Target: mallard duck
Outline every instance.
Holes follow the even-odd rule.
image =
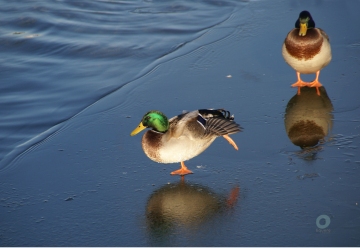
[[[318,81],[320,72],[321,68],[322,69],[330,63],[332,57],[330,44],[328,35],[320,28],[315,28],[315,22],[308,11],[302,11],[299,16],[295,24],[295,28],[289,32],[282,46],[282,54],[285,60],[292,68],[296,70],[298,81],[291,86],[294,87],[298,87],[298,94],[300,94],[300,88],[305,86],[312,87],[316,87],[318,96],[320,93],[319,88],[323,85]],[[316,73],[316,77],[313,82],[309,83],[302,81],[300,75],[301,73],[306,74],[311,74]]]
[[[185,175],[193,172],[185,166],[184,161],[188,160],[200,154],[219,136],[223,137],[238,151],[236,143],[228,136],[241,131],[241,127],[234,120],[234,116],[231,116],[229,111],[221,109],[211,110],[213,109],[201,109],[190,112],[184,113],[169,119],[161,112],[156,110],[150,111],[144,115],[138,127],[131,132],[132,137],[146,128],[153,128],[145,133],[142,138],[142,147],[146,155],[152,160],[159,163],[181,163],[181,168],[170,173],[173,175]]]

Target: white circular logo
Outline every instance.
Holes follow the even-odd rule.
[[[322,215],[318,216],[316,220],[316,224],[318,228],[323,229],[327,228],[330,224],[331,220],[330,222],[330,217],[326,215]],[[322,225],[320,222],[323,218],[325,221],[324,225],[323,223]]]

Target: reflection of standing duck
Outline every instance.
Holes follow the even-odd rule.
[[[236,187],[230,192],[228,199],[225,197],[214,193],[206,187],[198,185],[191,185],[182,180],[182,181],[176,184],[168,184],[157,190],[151,195],[147,203],[146,212],[148,226],[154,230],[158,229],[167,230],[172,227],[177,226],[194,227],[204,222],[225,209],[231,207],[236,203],[240,188]]]
[[[286,107],[285,120],[285,128],[288,136],[292,143],[302,148],[314,146],[318,144],[319,140],[323,139],[328,133],[332,127],[332,121],[333,115],[331,114],[333,107],[324,87],[320,87],[321,95],[320,97],[317,96],[314,88],[304,88],[301,95],[296,95],[290,99]]]
[[[308,11],[302,11],[300,14],[298,19],[295,24],[295,28],[289,32],[282,46],[282,53],[285,60],[292,68],[296,70],[298,81],[291,86],[298,87],[298,94],[300,94],[300,88],[305,86],[316,87],[318,96],[320,94],[319,87],[323,86],[318,80],[321,68],[322,69],[330,63],[332,57],[331,53],[331,49],[328,36],[321,28],[315,28],[315,23]],[[306,83],[300,79],[300,73],[307,74],[311,74],[316,73],[316,79],[311,83]]]

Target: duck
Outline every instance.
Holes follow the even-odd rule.
[[[300,13],[298,18],[295,23],[295,28],[288,33],[282,45],[282,54],[285,60],[297,73],[297,82],[291,85],[293,87],[298,87],[297,95],[300,95],[301,87],[307,86],[310,87],[315,87],[318,95],[320,96],[320,92],[319,87],[323,86],[319,81],[320,70],[321,70],[329,64],[332,58],[331,48],[328,35],[326,34],[324,30],[315,27],[315,23],[311,15],[308,11],[305,10]],[[313,74],[316,73],[316,77],[314,81],[310,83],[307,83],[301,80],[300,74]]]
[[[231,115],[229,111],[222,109],[200,109],[195,111],[186,112],[168,119],[165,114],[157,110],[151,110],[144,115],[139,125],[129,134],[133,136],[139,133],[146,128],[151,128],[145,132],[142,138],[142,148],[147,157],[156,162],[161,163],[180,163],[181,168],[171,172],[171,175],[178,175],[182,176],[194,173],[187,168],[184,162],[200,154],[208,148],[217,137],[221,136],[227,140],[237,151],[239,146],[228,136],[242,131],[242,127],[234,121],[234,115]]]

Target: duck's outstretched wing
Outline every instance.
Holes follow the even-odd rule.
[[[237,133],[241,131],[242,129],[239,124],[234,121],[234,116],[230,114],[230,112],[223,109],[212,110],[210,109],[202,109],[198,110],[199,114],[197,120],[197,122],[201,124],[205,129],[204,136],[213,135],[220,136]]]

